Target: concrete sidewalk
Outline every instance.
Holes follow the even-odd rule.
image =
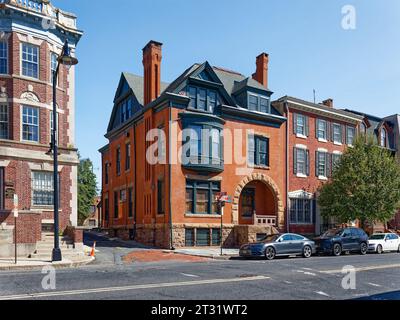
[[[61,262],[54,262],[36,259],[24,258],[18,258],[17,264],[15,264],[14,258],[4,259],[5,258],[0,259],[0,271],[25,270],[29,270],[42,268],[46,266],[51,266],[55,268],[70,268],[77,267],[88,264],[94,260],[94,258],[89,256],[83,255],[78,255],[80,256],[64,258]]]
[[[216,248],[214,247],[212,248],[180,248],[172,251],[170,250],[165,250],[165,252],[174,252],[172,253],[187,255],[207,258],[214,259],[228,260],[232,258],[236,258],[239,257],[239,249],[223,249],[222,256],[220,248]]]

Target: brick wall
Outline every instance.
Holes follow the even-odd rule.
[[[35,244],[36,242],[41,240],[41,217],[39,213],[25,212],[20,212],[17,221],[17,243],[22,244]],[[13,214],[10,212],[2,212],[0,215],[0,224],[5,223],[10,226],[14,226],[15,222]],[[14,233],[13,237],[16,235]],[[14,244],[14,237],[13,242]]]

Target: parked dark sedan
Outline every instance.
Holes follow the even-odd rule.
[[[344,252],[358,252],[365,256],[368,250],[368,236],[363,230],[358,228],[351,227],[347,228],[332,229],[324,233],[321,237],[314,239],[316,244],[317,252],[321,253],[325,253],[332,254],[335,256],[340,256]]]
[[[316,251],[314,241],[308,239],[298,234],[279,234],[275,235],[271,235],[266,237],[259,242],[246,244],[241,247],[239,253],[240,257],[264,257],[269,260],[273,260],[277,256],[303,255],[303,257],[308,258],[312,256]]]

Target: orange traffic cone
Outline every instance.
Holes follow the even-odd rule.
[[[93,246],[91,250],[90,255],[91,257],[95,257],[95,251],[96,241],[95,243],[94,241]]]

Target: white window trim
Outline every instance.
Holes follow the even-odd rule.
[[[341,146],[344,144],[339,142],[334,142],[334,145]]]
[[[36,144],[40,144],[40,132],[41,134],[40,127],[40,108],[35,106],[28,105],[20,105],[20,141],[28,143]],[[38,139],[37,141],[27,140],[23,139],[23,107],[26,106],[24,107],[36,108],[38,111]]]
[[[9,140],[10,138],[10,111],[9,104],[7,103],[0,102],[0,106],[5,106],[7,110],[7,138],[1,138],[1,140]]]
[[[328,153],[328,150],[324,148],[318,148],[317,151],[323,153]]]
[[[297,172],[296,177],[301,178],[308,178],[308,176],[302,173],[298,173]]]
[[[308,149],[306,145],[298,144],[296,144],[295,147],[299,149],[303,149],[307,150]]]
[[[333,154],[338,155],[342,155],[344,154],[340,151],[335,150],[335,151],[332,152]]]
[[[296,134],[296,137],[299,138],[303,139],[307,139],[308,137],[302,134]]]
[[[6,45],[6,73],[1,73],[0,71],[0,75],[9,75],[9,51],[8,38],[6,39],[1,39],[0,42],[4,42]]]
[[[21,42],[20,45],[20,76],[25,78],[30,79],[40,80],[40,46],[27,42]],[[38,60],[37,64],[38,68],[38,76],[37,78],[24,75],[23,74],[23,70],[22,65],[23,65],[22,61],[23,53],[23,44],[27,44],[31,46],[34,46],[38,48]]]
[[[327,140],[322,138],[318,138],[319,143],[320,142],[326,143],[329,141]]]
[[[329,179],[325,176],[318,176],[318,179],[323,181],[327,181]]]
[[[31,191],[31,204],[33,208],[46,208],[48,209],[53,208],[54,205],[48,205],[38,204],[34,204],[34,190],[33,186],[34,180],[34,173],[37,172],[42,173],[53,174],[53,172],[52,171],[42,170],[31,170],[31,187],[30,185]],[[60,184],[60,173],[58,173],[58,181]],[[52,192],[54,193],[54,179],[53,182],[53,188]],[[61,197],[60,190],[58,190],[59,192],[59,197]]]

